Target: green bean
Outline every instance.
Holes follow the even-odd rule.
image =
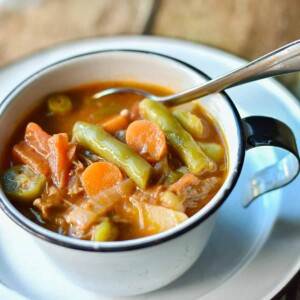
[[[170,145],[187,166],[194,174],[198,175],[204,171],[211,170],[214,166],[213,162],[206,156],[197,143],[189,133],[185,130],[182,127],[178,122],[172,115],[171,111],[166,107],[162,104],[146,98],[139,104],[140,111],[143,117],[157,124],[161,128],[165,135],[167,140]]]
[[[218,162],[224,158],[224,148],[220,145],[216,143],[209,143],[199,142],[199,144],[204,153],[209,157],[216,162]]]
[[[145,189],[153,170],[150,164],[142,158],[126,145],[114,138],[100,126],[79,121],[74,124],[73,131],[73,138],[80,144],[86,148],[102,157],[108,161],[113,163],[123,170],[140,188]]]
[[[183,128],[190,133],[190,134],[197,139],[202,137],[204,128],[201,119],[195,115],[189,112],[183,110],[177,109],[176,109],[172,111],[173,116],[177,119]]]

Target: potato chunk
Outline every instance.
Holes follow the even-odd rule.
[[[168,208],[160,206],[153,205],[143,202],[137,200],[131,199],[131,223],[135,229],[135,236],[146,236],[162,232],[167,230],[178,225],[189,218],[185,213],[181,212]],[[128,212],[128,206],[127,208],[127,214]]]
[[[144,217],[145,223],[146,228],[156,228],[158,233],[169,229],[179,224],[188,219],[187,215],[184,213],[160,206],[151,205],[146,203],[141,203],[143,210]]]

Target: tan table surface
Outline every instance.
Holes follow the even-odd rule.
[[[0,68],[35,51],[64,42],[90,37],[95,37],[107,35],[138,34],[149,34],[167,36],[190,40],[219,48],[237,55],[246,59],[253,59],[278,47],[292,41],[300,38],[300,0],[294,0],[181,0],[36,0],[0,0]],[[300,73],[282,77],[281,81],[300,99]]]

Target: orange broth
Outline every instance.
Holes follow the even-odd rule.
[[[161,202],[160,197],[174,182],[169,183],[167,177],[163,177],[164,169],[157,163],[151,163],[152,168],[156,170],[145,190],[135,186],[134,192],[130,196],[120,200],[110,207],[105,214],[100,216],[84,230],[78,230],[74,221],[70,221],[70,216],[67,215],[74,206],[84,206],[84,202],[89,198],[82,187],[81,176],[84,169],[95,160],[105,161],[100,157],[78,145],[74,142],[76,148],[70,172],[75,172],[74,168],[79,168],[76,163],[80,164],[80,169],[76,176],[78,192],[71,195],[68,185],[60,189],[56,187],[52,179],[48,176],[43,196],[39,197],[39,205],[33,202],[25,204],[18,201],[12,201],[16,208],[33,221],[43,227],[61,234],[83,239],[94,239],[96,226],[106,218],[112,223],[117,233],[113,235],[113,240],[127,240],[150,235],[166,230],[157,222],[148,221],[148,207],[157,206],[166,207]],[[41,105],[22,122],[11,144],[15,144],[23,139],[26,126],[29,122],[34,122],[50,135],[61,133],[67,133],[71,144],[73,126],[78,121],[83,121],[88,123],[99,124],[125,110],[131,114],[131,122],[142,117],[136,114],[137,105],[143,97],[133,94],[118,94],[106,96],[97,100],[93,99],[92,95],[101,90],[113,87],[133,87],[142,89],[157,95],[169,95],[172,91],[160,86],[130,82],[105,82],[103,83],[94,83],[81,86],[65,91],[59,92],[69,97],[72,102],[72,110],[64,114],[49,113],[47,105],[47,97],[43,100]],[[185,187],[184,195],[188,198],[182,200],[183,209],[180,213],[189,217],[196,213],[209,202],[220,188],[227,175],[227,149],[223,134],[216,123],[202,107],[198,106],[194,107],[192,112],[201,119],[204,127],[204,134],[198,141],[202,143],[214,143],[220,145],[224,151],[223,158],[216,162],[213,170],[196,176],[199,181],[196,186]],[[178,170],[185,165],[167,142],[168,152],[164,162],[178,175]],[[126,144],[124,138],[126,128],[110,134]],[[12,150],[8,148],[9,166],[20,164],[20,161],[16,161],[11,154]],[[52,185],[55,196],[49,196]],[[123,176],[125,180],[129,177],[122,171]],[[56,197],[54,202],[48,199]],[[70,185],[71,174],[69,180]]]

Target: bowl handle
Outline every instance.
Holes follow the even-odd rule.
[[[243,201],[243,205],[246,207],[257,197],[267,192],[277,189],[286,185],[296,178],[300,169],[300,160],[295,138],[293,132],[287,125],[280,121],[269,117],[259,116],[251,116],[243,119],[243,125],[245,137],[245,146],[246,150],[261,146],[273,146],[282,148],[288,151],[288,154],[274,164],[254,174],[254,176],[250,179],[247,196]]]

